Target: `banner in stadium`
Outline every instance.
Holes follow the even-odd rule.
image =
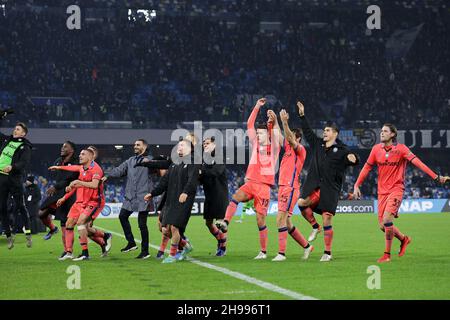
[[[400,213],[427,213],[450,212],[450,199],[404,199],[400,208]],[[344,201],[339,201],[336,214],[357,213],[375,213],[378,209],[378,200],[356,200],[350,201],[346,200]],[[122,203],[107,203],[98,218],[118,218]],[[192,208],[192,215],[202,215],[204,210],[204,198],[197,197]],[[243,205],[241,202],[237,209],[236,216],[249,215],[255,215],[255,211],[252,209],[248,209],[243,213]],[[275,215],[278,211],[278,205],[277,201],[271,201],[269,205],[268,214],[271,215]],[[294,214],[300,214],[300,210],[295,205]],[[136,212],[131,215],[133,217],[138,217]]]
[[[99,218],[118,218],[119,216],[120,210],[122,206],[122,203],[106,203],[105,207],[101,213],[98,217]],[[202,215],[204,210],[204,198],[198,197],[197,197],[194,202],[192,210],[192,215]],[[131,216],[132,217],[136,217],[138,216],[137,212],[133,212]],[[151,216],[156,214],[154,212],[150,212]]]
[[[419,148],[436,148],[434,149],[450,148],[450,130],[434,129],[421,130],[411,129],[409,130],[398,130],[398,136],[397,138],[399,142],[404,144],[410,148],[418,147]],[[341,130],[340,135],[340,139],[351,148],[366,149],[372,148],[374,144],[379,143],[379,138],[380,128],[364,128],[366,129],[356,128],[357,129]],[[316,133],[320,135],[322,134],[322,129],[317,129]]]
[[[450,212],[450,199],[403,199],[399,212],[400,213],[427,213],[446,212]],[[375,209],[378,210],[378,202],[376,199],[374,202]]]

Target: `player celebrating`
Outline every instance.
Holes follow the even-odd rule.
[[[70,208],[76,200],[76,196],[74,195],[64,203],[61,207],[57,208],[56,203],[65,193],[65,189],[72,181],[76,180],[78,176],[78,172],[73,172],[59,171],[56,175],[55,180],[57,181],[46,191],[47,197],[40,206],[39,217],[45,226],[49,227],[49,232],[44,236],[44,240],[49,240],[52,236],[58,232],[58,228],[53,223],[50,214],[54,215],[60,219],[63,246],[65,247],[65,225]],[[67,141],[62,144],[59,158],[55,160],[55,165],[76,165],[77,161],[75,155],[75,145],[72,141]],[[62,256],[65,254],[66,250],[64,250]]]
[[[373,167],[373,166],[378,165],[378,219],[380,228],[385,234],[385,251],[382,257],[377,261],[380,263],[391,261],[391,251],[392,241],[394,236],[401,242],[399,254],[400,257],[404,255],[407,247],[411,243],[411,238],[403,234],[393,223],[394,218],[398,218],[398,213],[402,200],[405,187],[404,182],[406,165],[408,161],[427,174],[437,182],[444,184],[450,178],[441,176],[435,173],[410,151],[408,147],[396,141],[397,133],[397,128],[393,125],[388,123],[383,125],[380,135],[380,144],[376,144],[372,149],[368,158],[354,186],[354,197],[358,199],[361,195],[360,187]]]
[[[302,127],[305,137],[311,148],[312,158],[308,173],[302,192],[302,199],[299,200],[300,204],[303,199],[309,199],[316,198],[309,206],[314,206],[317,213],[322,214],[324,230],[324,234],[325,250],[320,262],[328,262],[332,260],[331,250],[333,237],[332,219],[335,214],[344,177],[347,166],[353,166],[358,164],[358,159],[357,155],[349,150],[347,146],[338,139],[339,129],[334,125],[327,125],[324,129],[322,138],[317,137],[310,127],[304,112],[304,107],[301,102],[297,102]],[[311,207],[307,208],[304,207],[300,210],[311,210]]]
[[[169,156],[159,155],[150,160],[147,158],[145,158],[134,166],[143,166],[149,168],[150,172],[155,174],[160,178],[164,176],[167,172],[172,162]],[[161,196],[159,204],[155,210],[158,215],[158,228],[162,235],[159,249],[156,256],[156,259],[164,259],[164,253],[170,238],[167,231],[166,226],[162,226],[162,217],[164,210],[164,206],[166,201],[166,197],[167,193],[165,191]]]
[[[213,137],[208,137],[203,142],[204,155],[201,170],[200,180],[203,186],[205,195],[204,212],[205,225],[217,241],[217,249],[216,256],[224,256],[226,253],[226,235],[214,225],[214,219],[224,219],[228,201],[228,188],[225,164],[217,164],[214,159],[216,147],[215,138]]]
[[[31,225],[29,213],[25,206],[24,193],[22,182],[25,175],[26,169],[29,165],[31,156],[32,145],[26,137],[28,133],[28,129],[25,124],[20,122],[16,124],[11,135],[7,136],[0,132],[0,217],[2,224],[8,243],[8,249],[13,249],[15,236],[11,232],[10,221],[8,217],[7,205],[8,197],[11,195],[14,201],[16,210],[24,217],[26,241],[27,247],[32,247]],[[4,110],[0,112],[0,120],[7,116],[13,110]]]
[[[261,98],[257,102],[251,113],[247,122],[247,126],[249,139],[252,145],[252,152],[250,162],[247,169],[246,176],[246,182],[232,197],[232,199],[227,208],[224,220],[216,222],[216,224],[222,232],[227,232],[228,226],[237,209],[239,202],[245,202],[251,199],[255,198],[255,204],[257,223],[259,230],[259,234],[261,250],[255,259],[267,259],[267,251],[268,231],[265,220],[270,200],[270,190],[275,181],[275,165],[277,161],[280,147],[278,139],[271,139],[272,123],[259,125],[255,131],[255,121],[261,107],[266,104],[266,98]]]
[[[111,247],[111,235],[95,229],[89,225],[100,213],[105,205],[105,201],[101,179],[103,176],[103,172],[99,166],[93,161],[94,153],[91,149],[86,149],[81,151],[79,158],[80,160],[80,165],[64,166],[52,166],[48,170],[64,170],[74,172],[79,171],[79,176],[78,180],[73,180],[67,189],[68,193],[62,198],[57,201],[57,207],[63,204],[67,199],[71,197],[72,193],[76,192],[76,201],[69,211],[68,218],[66,225],[66,254],[59,259],[61,260],[72,259],[75,261],[88,260],[89,256],[87,239],[90,232],[92,239],[103,247],[107,253]],[[73,250],[74,230],[75,225],[77,225],[82,253],[78,258],[74,259],[72,254]]]
[[[152,182],[149,175],[149,169],[145,167],[135,165],[148,156],[148,144],[146,140],[142,139],[137,139],[134,144],[134,155],[118,166],[106,172],[106,177],[110,178],[127,177],[125,189],[125,198],[119,214],[119,219],[126,238],[128,243],[121,251],[128,252],[137,249],[129,220],[130,215],[134,212],[138,211],[138,225],[141,232],[141,252],[136,259],[146,259],[150,257],[149,250],[149,236],[147,222],[149,207],[149,203],[145,202],[143,198],[146,193],[151,189]]]
[[[161,262],[166,263],[173,263],[177,261],[176,255],[180,244],[182,248],[187,245],[187,241],[181,239],[180,230],[185,230],[190,217],[192,208],[195,198],[198,183],[199,169],[199,165],[193,164],[192,157],[193,146],[190,140],[184,139],[179,142],[177,147],[178,159],[174,159],[168,171],[162,178],[157,187],[143,198],[148,202],[152,197],[160,195],[164,192],[167,193],[163,216],[162,217],[162,225],[167,227],[170,231],[171,237],[171,242],[170,255]],[[189,252],[185,251],[186,255]]]
[[[300,129],[290,130],[288,123],[289,115],[284,109],[280,113],[280,117],[282,122],[285,138],[282,144],[285,152],[281,162],[279,175],[278,206],[277,223],[279,239],[279,248],[278,255],[271,261],[282,261],[286,260],[285,251],[286,251],[287,237],[288,232],[297,243],[304,248],[303,260],[307,260],[314,248],[293,225],[291,219],[295,205],[300,194],[300,189],[299,176],[302,170],[306,156],[306,149],[300,143],[302,138]],[[275,120],[274,128],[278,126]]]

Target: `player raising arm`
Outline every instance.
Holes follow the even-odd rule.
[[[282,145],[285,151],[281,162],[279,176],[278,206],[277,223],[279,239],[279,248],[278,255],[271,261],[284,261],[286,258],[285,254],[287,241],[287,234],[289,234],[299,245],[305,249],[303,259],[307,260],[314,247],[309,244],[297,228],[292,224],[291,219],[295,205],[300,195],[300,189],[299,176],[302,170],[306,157],[306,149],[300,144],[302,137],[301,129],[290,130],[288,122],[289,116],[287,112],[283,109],[280,113],[285,139],[282,139]],[[274,128],[278,125],[275,123]]]
[[[332,260],[331,252],[333,236],[332,219],[335,214],[339,198],[339,196],[345,176],[345,171],[348,166],[353,166],[358,164],[358,157],[355,153],[350,151],[347,146],[338,139],[339,130],[336,125],[331,124],[325,126],[322,137],[318,137],[310,127],[306,117],[303,104],[299,101],[297,104],[303,132],[306,139],[310,146],[311,161],[305,183],[302,189],[299,205],[303,215],[313,226],[318,225],[314,218],[312,210],[322,215],[323,220],[325,248],[324,253],[320,261],[327,262]]]
[[[443,177],[435,173],[410,151],[408,147],[396,141],[397,133],[397,128],[393,125],[388,123],[383,125],[380,135],[380,143],[374,146],[371,151],[368,159],[360,173],[358,178],[354,186],[354,197],[357,199],[361,197],[360,187],[373,167],[373,166],[378,165],[378,219],[380,228],[385,234],[385,252],[378,262],[390,262],[390,258],[392,242],[394,236],[401,242],[399,256],[403,256],[409,243],[411,242],[411,238],[403,234],[393,223],[394,218],[398,218],[398,213],[402,200],[405,188],[404,181],[406,164],[410,162],[428,175],[437,182],[443,184],[450,179],[449,177]]]
[[[260,253],[254,258],[258,260],[267,258],[266,251],[268,239],[268,230],[266,224],[266,217],[270,200],[270,188],[275,182],[275,165],[277,161],[279,152],[279,144],[277,138],[273,138],[271,134],[273,124],[270,120],[269,114],[269,124],[260,124],[255,130],[255,121],[260,110],[266,103],[266,98],[261,98],[257,102],[252,111],[247,122],[247,131],[252,150],[250,162],[248,166],[245,178],[246,182],[233,196],[227,208],[224,220],[215,223],[222,232],[227,232],[228,226],[237,209],[239,202],[246,202],[254,198],[257,223],[259,231],[260,245]]]

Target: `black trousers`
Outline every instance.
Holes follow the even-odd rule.
[[[141,244],[141,252],[149,252],[149,234],[147,225],[148,211],[142,211],[138,213],[138,224],[141,234],[142,243]],[[134,212],[126,210],[122,208],[119,214],[119,218],[126,238],[129,244],[135,244],[135,242],[130,223],[129,222],[129,217]]]
[[[13,197],[14,205],[14,211],[13,213],[17,220],[17,213],[22,217],[25,228],[28,234],[31,227],[31,223],[29,214],[25,204],[24,193],[23,188],[20,184],[18,185],[10,180],[10,177],[6,175],[0,174],[0,214],[1,218],[2,226],[7,237],[11,237],[11,222],[8,216],[8,206],[7,208],[8,199],[11,195]]]

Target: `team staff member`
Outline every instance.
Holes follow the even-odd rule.
[[[129,243],[120,251],[127,252],[138,249],[128,219],[133,212],[138,212],[138,223],[141,234],[142,243],[141,252],[136,258],[139,259],[146,259],[150,257],[149,252],[149,236],[147,224],[147,220],[149,211],[149,204],[142,198],[152,189],[149,168],[135,165],[148,156],[148,144],[146,140],[142,139],[137,139],[134,144],[134,155],[115,168],[106,172],[106,178],[117,178],[126,176],[127,180],[125,190],[125,199],[119,214],[119,218],[126,238]]]
[[[166,174],[172,162],[169,156],[159,155],[150,160],[145,158],[134,166],[144,166],[149,168],[151,174],[155,174],[161,178]],[[162,218],[164,207],[166,200],[166,191],[161,195],[159,203],[155,211],[158,215],[158,228],[162,235],[159,249],[155,259],[164,259],[164,253],[168,243],[170,239],[169,233],[167,231],[166,227],[162,225]]]
[[[39,188],[35,183],[34,176],[28,176],[25,185],[25,191],[26,207],[30,215],[31,223],[31,230],[33,234],[37,233],[39,232],[37,222],[38,222],[37,217],[39,209],[39,204],[41,200],[41,192]]]
[[[311,210],[310,206],[315,206],[315,212],[322,214],[323,222],[325,248],[324,253],[320,261],[327,262],[332,260],[331,250],[333,237],[332,219],[335,214],[343,181],[345,177],[345,171],[348,166],[354,166],[358,164],[359,160],[357,155],[349,150],[347,146],[338,139],[339,129],[334,125],[328,125],[324,128],[323,137],[321,138],[316,135],[311,128],[305,116],[303,103],[299,102],[297,104],[304,135],[311,148],[310,153],[312,158],[305,183],[302,189],[300,203],[304,199],[308,199],[315,198],[315,203],[311,203],[308,208],[300,208],[303,210]]]
[[[198,184],[200,166],[193,163],[193,157],[192,153],[194,148],[190,140],[184,139],[178,143],[177,149],[178,159],[172,159],[174,163],[169,167],[169,171],[160,181],[157,187],[143,198],[148,202],[152,197],[160,195],[165,191],[167,194],[162,221],[162,226],[166,225],[170,229],[171,237],[171,244],[170,255],[162,261],[164,263],[172,263],[177,261],[176,256],[180,242],[182,247],[187,245],[187,241],[181,241],[180,229],[184,230],[189,220]],[[190,250],[183,250],[187,254]]]
[[[31,159],[31,154],[32,144],[25,138],[28,132],[27,126],[20,122],[16,124],[11,136],[7,136],[0,132],[0,214],[4,231],[7,238],[8,245],[8,249],[12,249],[14,245],[14,238],[11,233],[11,226],[7,211],[7,202],[9,194],[13,196],[16,208],[25,219],[25,230],[27,247],[32,247],[32,239],[30,227],[30,218],[24,202],[24,188],[23,186],[25,171],[29,164]],[[7,111],[1,111],[0,118],[2,119],[7,116]]]
[[[203,216],[205,220],[205,224],[209,231],[218,241],[216,256],[224,256],[226,252],[226,235],[215,226],[214,219],[224,219],[226,210],[228,205],[228,188],[225,164],[217,164],[214,159],[216,146],[214,137],[211,137],[204,140],[203,145],[203,163],[201,169],[200,181],[203,186],[205,195],[204,212]]]

